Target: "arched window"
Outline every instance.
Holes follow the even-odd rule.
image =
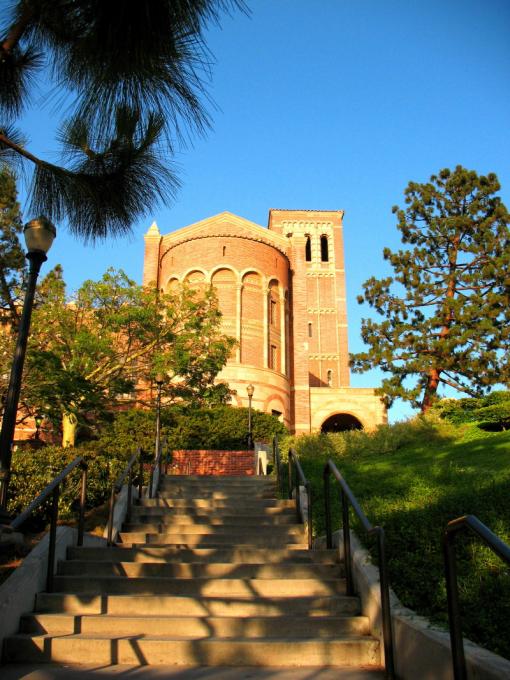
[[[312,258],[311,257],[311,243],[310,236],[307,236],[305,250],[305,261],[310,262]]]
[[[311,339],[313,332],[312,327],[312,323],[310,322],[308,322],[308,337],[310,337]]]
[[[330,369],[328,369],[327,374],[327,383],[329,387],[332,387],[332,370]]]
[[[321,235],[320,239],[321,259],[322,262],[328,262],[329,260],[328,243],[328,237],[325,235]]]

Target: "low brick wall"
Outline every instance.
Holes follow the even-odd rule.
[[[205,450],[174,450],[172,454],[172,463],[168,470],[169,474],[215,475],[250,476],[254,474],[254,451],[246,451]]]

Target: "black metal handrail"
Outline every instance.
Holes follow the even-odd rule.
[[[281,494],[282,490],[281,458],[277,436],[275,435],[273,439],[273,455],[274,467],[276,472],[276,476],[277,490]]]
[[[313,544],[312,509],[311,487],[309,482],[305,476],[298,457],[293,449],[289,449],[288,458],[288,493],[289,499],[292,499],[292,492],[294,487],[293,482],[293,469],[296,470],[295,497],[296,505],[296,512],[299,523],[303,521],[301,507],[300,486],[304,486],[307,496],[307,501],[308,547],[311,551]]]
[[[154,495],[153,484],[154,480],[154,476],[157,470],[159,470],[159,475],[161,475],[162,462],[163,458],[162,453],[164,449],[167,445],[166,439],[159,443],[159,445],[156,457],[153,462],[151,466],[150,477],[149,476],[148,497],[153,499]]]
[[[113,527],[115,506],[118,494],[121,490],[127,477],[128,477],[127,494],[128,494],[127,503],[127,510],[126,521],[130,520],[132,500],[132,493],[133,471],[134,464],[138,459],[139,465],[138,494],[140,499],[142,497],[143,485],[143,453],[140,447],[131,457],[128,463],[112,486],[109,505],[109,515],[107,525],[108,529],[107,538],[107,543],[110,547],[113,543]]]
[[[356,498],[332,460],[330,458],[324,468],[323,476],[324,482],[325,513],[327,548],[333,548],[332,536],[332,527],[330,489],[329,480],[331,473],[338,482],[341,488],[342,518],[344,558],[346,578],[346,589],[348,595],[354,595],[354,587],[350,533],[349,503],[356,514],[365,532],[370,536],[376,536],[377,540],[382,622],[386,677],[391,679],[395,678],[393,642],[388,573],[385,548],[385,537],[383,528],[379,526],[373,526],[363,512]]]
[[[445,574],[447,591],[448,611],[453,668],[455,680],[467,680],[467,673],[461,623],[459,602],[455,544],[455,536],[462,531],[469,531],[477,536],[501,559],[510,565],[510,546],[505,543],[474,515],[466,515],[453,520],[448,523],[443,535],[443,550],[445,565]]]
[[[18,529],[30,517],[32,513],[46,501],[52,495],[52,501],[49,538],[49,547],[47,569],[46,588],[48,592],[52,592],[53,588],[56,545],[56,538],[58,518],[58,504],[60,493],[60,484],[78,467],[82,469],[78,527],[77,546],[83,546],[85,505],[86,501],[87,470],[88,466],[82,457],[77,457],[56,477],[45,488],[24,511],[17,516],[9,525],[12,530]]]

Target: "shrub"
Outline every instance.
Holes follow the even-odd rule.
[[[222,405],[208,408],[172,406],[161,410],[161,437],[166,439],[169,449],[215,449],[230,450],[245,449],[247,445],[248,409]],[[108,452],[120,451],[127,453],[139,445],[148,451],[154,451],[155,431],[155,417],[153,412],[147,411],[134,410],[117,413],[113,422],[104,428],[99,437],[98,443],[103,451]],[[286,429],[276,417],[254,410],[252,410],[252,429],[254,440],[271,441],[275,434],[284,434]]]
[[[13,453],[12,464],[12,475],[9,488],[8,511],[17,515],[25,509],[63,469],[77,457],[82,456],[88,463],[87,508],[95,507],[105,502],[108,497],[113,483],[125,466],[127,458],[124,454],[113,455],[104,452],[90,444],[72,448],[65,448],[50,446],[34,450],[18,450]],[[79,469],[75,469],[62,484],[59,502],[59,519],[66,520],[74,518],[79,503],[81,474]],[[49,520],[51,498],[34,513],[30,526],[38,529],[43,527]]]

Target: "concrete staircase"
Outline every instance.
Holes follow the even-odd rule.
[[[21,618],[20,633],[5,640],[4,661],[29,663],[159,665],[179,666],[340,667],[379,667],[380,643],[369,635],[367,618],[359,615],[360,605],[357,597],[347,597],[340,568],[333,551],[308,551],[302,526],[296,523],[294,503],[275,499],[274,483],[268,478],[182,477],[163,477],[158,498],[138,501],[114,548],[70,548],[67,560],[59,564],[54,592],[37,595],[36,611]]]

